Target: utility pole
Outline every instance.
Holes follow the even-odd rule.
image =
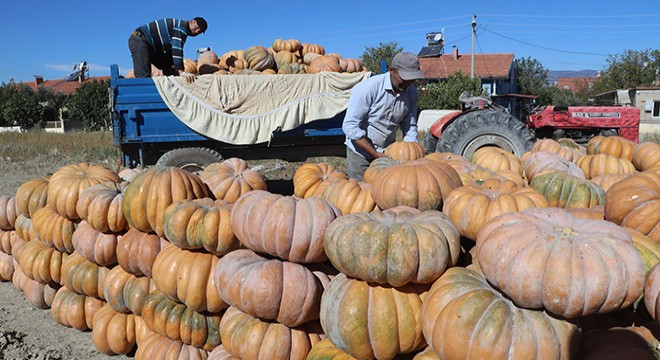
[[[471,24],[472,28],[472,32],[471,53],[471,79],[474,79],[475,65],[474,63],[475,59],[475,51],[474,44],[475,46],[476,28],[476,14],[472,14],[472,22]]]

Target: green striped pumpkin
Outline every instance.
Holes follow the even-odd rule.
[[[603,204],[605,200],[605,191],[591,181],[561,172],[550,172],[536,176],[531,182],[530,186],[538,191],[546,197],[549,207],[558,207],[566,209],[573,208],[585,208]]]

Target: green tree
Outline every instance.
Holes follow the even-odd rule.
[[[41,115],[40,117],[42,121],[54,121],[59,119],[59,110],[63,107],[66,100],[66,95],[60,92],[55,92],[47,88],[40,86],[36,92],[36,96],[38,101],[42,107],[41,110]]]
[[[625,89],[643,86],[652,86],[657,79],[660,72],[660,50],[652,50],[648,49],[643,51],[627,50],[620,54],[610,55],[607,61],[608,65],[599,75],[594,84],[594,92],[599,93],[619,89]]]
[[[41,112],[41,107],[35,94],[30,87],[24,84],[11,84],[4,87],[3,96],[3,101],[0,105],[0,110],[2,113],[2,117],[7,125],[19,125],[23,131],[33,127],[40,120]]]
[[[377,74],[381,73],[380,61],[385,60],[389,68],[394,55],[404,50],[399,46],[397,42],[393,41],[388,43],[381,43],[376,47],[365,46],[365,50],[361,56],[359,57],[365,68]]]
[[[579,93],[575,93],[569,90],[565,89],[560,89],[554,86],[547,86],[539,97],[545,101],[541,104],[550,104],[556,106],[580,106],[587,105],[588,101],[588,97],[585,97],[584,94]]]
[[[430,83],[425,86],[419,86],[419,97],[418,106],[419,110],[434,109],[460,109],[461,105],[459,97],[464,90],[474,96],[481,95],[483,91],[481,85],[481,80],[477,78],[473,79],[458,72],[436,83]]]
[[[108,97],[109,81],[96,81],[83,83],[72,96],[67,100],[66,104],[70,118],[81,120],[85,130],[94,130],[107,129],[111,123]]]
[[[548,71],[539,60],[529,57],[525,58],[516,59],[518,85],[520,93],[525,94],[540,96],[544,95],[545,90],[549,87],[548,80]]]

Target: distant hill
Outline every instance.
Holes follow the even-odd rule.
[[[587,77],[595,77],[599,71],[593,70],[582,70],[578,71],[564,70],[548,70],[548,80],[550,84],[553,84],[560,78]]]

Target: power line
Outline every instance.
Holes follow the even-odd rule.
[[[480,16],[500,17],[521,18],[585,18],[631,18],[654,17],[660,17],[660,14],[646,14],[612,15],[537,15],[539,14],[528,15],[514,14],[516,15],[508,14],[480,14]]]
[[[532,23],[528,24],[522,23],[489,23],[489,25],[500,26],[523,27],[537,27],[560,28],[632,28],[655,27],[660,27],[660,24],[622,24],[618,25],[614,24],[544,24]]]
[[[608,57],[608,55],[604,54],[589,52],[585,52],[565,50],[539,45],[515,39],[486,28],[484,26],[484,30],[504,38],[509,40],[533,47],[540,48],[547,50],[565,53],[584,55],[590,55]]]

